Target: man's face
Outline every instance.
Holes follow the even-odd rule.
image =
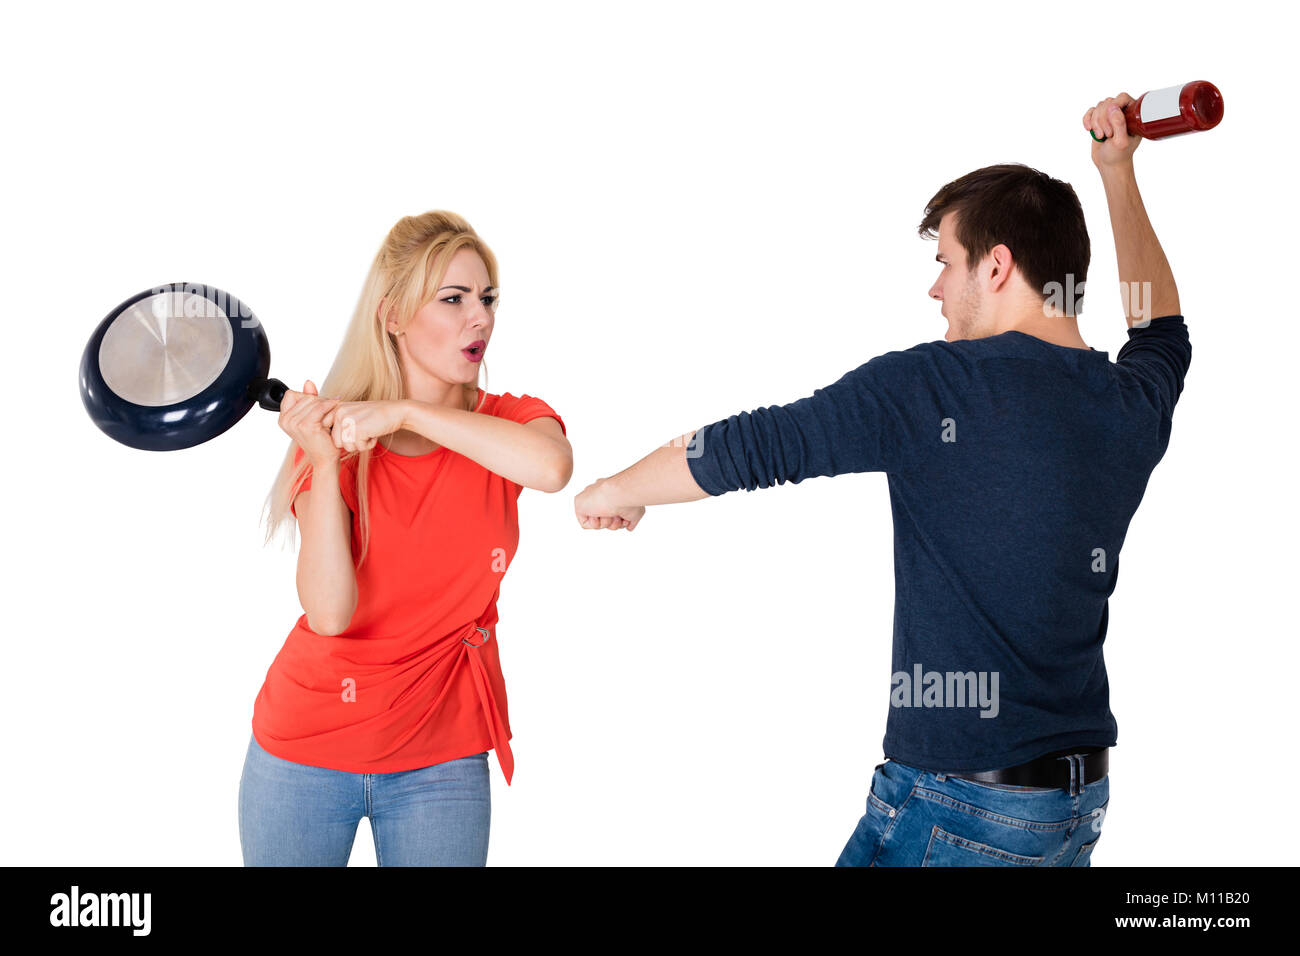
[[[940,274],[928,293],[930,297],[942,301],[941,313],[948,321],[947,341],[984,337],[989,320],[983,292],[975,272],[969,269],[964,250],[955,237],[956,213],[947,213],[941,218],[938,230],[938,248],[935,259],[942,264]]]

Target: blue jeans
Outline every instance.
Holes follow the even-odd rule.
[[[913,767],[889,759],[876,766],[866,804],[866,810],[837,861],[837,866],[1089,866],[1090,855],[1098,840],[1109,797],[1109,776],[1084,786],[1076,784],[1070,790],[981,783]]]
[[[360,818],[369,816],[379,866],[482,866],[486,864],[490,817],[490,784],[487,752],[413,770],[387,773],[350,773],[292,762],[270,754],[251,735],[239,788],[239,827],[244,866],[347,866]]]

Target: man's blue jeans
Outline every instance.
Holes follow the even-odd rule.
[[[1099,837],[1109,797],[1109,776],[1084,786],[1077,783],[1069,790],[980,783],[916,768],[890,759],[876,766],[867,801],[866,811],[837,861],[837,866],[1087,866]]]
[[[388,773],[350,773],[292,762],[270,754],[251,735],[239,789],[239,831],[245,866],[347,866],[360,818],[370,817],[378,866],[482,866],[486,864],[490,818],[490,779],[486,752],[414,770]]]

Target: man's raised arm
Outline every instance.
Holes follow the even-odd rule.
[[[1172,271],[1147,215],[1136,181],[1132,157],[1142,137],[1128,134],[1121,110],[1134,100],[1127,93],[1106,99],[1084,113],[1083,124],[1095,133],[1091,156],[1101,176],[1107,200],[1115,243],[1124,309],[1130,328],[1153,318],[1182,314]],[[1095,137],[1104,137],[1099,143]]]

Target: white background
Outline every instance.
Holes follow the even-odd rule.
[[[5,389],[9,449],[0,853],[4,863],[240,865],[236,799],[255,694],[297,615],[293,549],[261,546],[260,510],[288,439],[258,407],[219,439],[179,453],[138,452],[107,439],[86,416],[73,380],[88,335],[117,302],[163,281],[209,282],[244,299],[268,329],[275,375],[295,387],[326,374],[378,243],[398,217],[440,207],[464,214],[500,257],[503,292],[486,387],[543,397],[564,417],[575,449],[575,478],[561,494],[523,493],[520,549],[502,590],[499,631],[518,771],[507,789],[494,757],[490,864],[833,864],[860,816],[887,718],[893,595],[892,530],[884,475],[851,475],[651,510],[635,533],[581,531],[571,497],[687,430],[742,410],[797,400],[877,354],[944,337],[945,323],[927,292],[936,275],[935,246],[915,235],[926,202],[941,185],[984,164],[1021,161],[1073,183],[1085,207],[1094,249],[1082,336],[1113,359],[1125,340],[1109,219],[1080,115],[1100,98],[1208,78],[1223,90],[1227,116],[1216,131],[1142,145],[1135,158],[1146,206],[1174,269],[1195,352],[1169,445],[1129,531],[1105,649],[1120,743],[1112,752],[1110,810],[1094,865],[1291,863],[1298,841],[1281,812],[1292,789],[1297,660],[1292,399],[1296,348],[1292,39],[1274,4],[1162,4],[552,3],[180,4],[33,4],[9,12],[3,38]],[[361,825],[351,863],[374,865],[369,825]]]

